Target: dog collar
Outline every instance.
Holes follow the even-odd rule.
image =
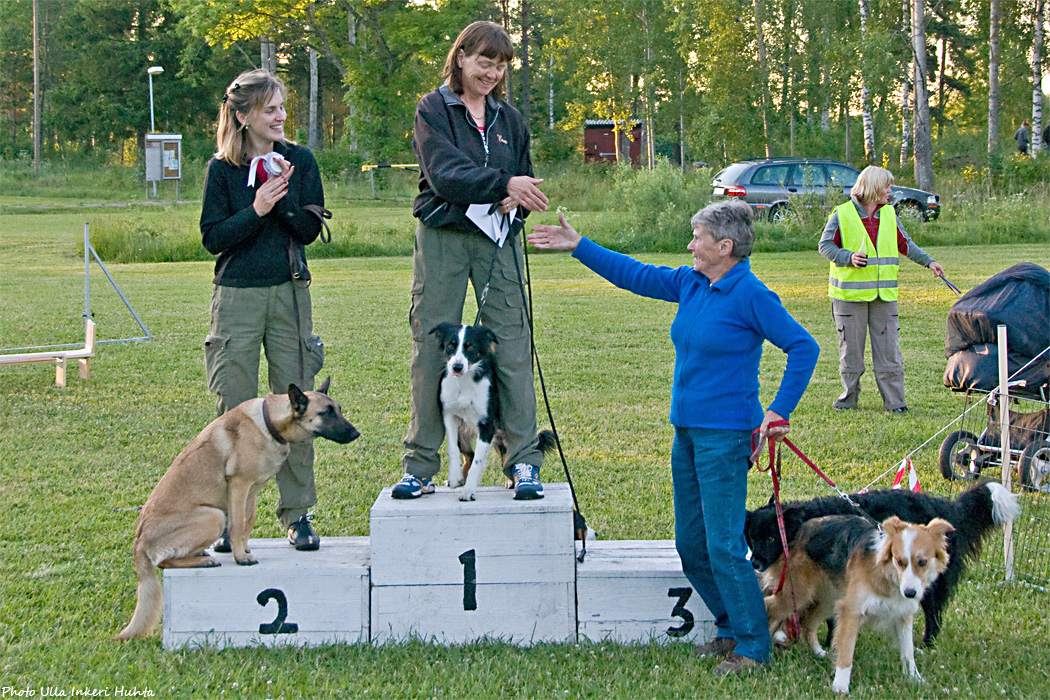
[[[272,437],[280,444],[287,444],[287,440],[282,437],[272,422],[270,417],[266,400],[264,398],[264,402],[262,406],[262,415],[265,426]]]

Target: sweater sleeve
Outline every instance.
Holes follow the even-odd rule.
[[[616,286],[642,296],[677,303],[680,299],[681,280],[682,268],[676,269],[642,263],[629,256],[614,252],[595,243],[586,237],[582,237],[573,254],[576,259],[593,271]]]
[[[835,241],[839,234],[839,223],[837,210],[830,216],[825,226],[818,244],[818,252],[830,261],[840,267],[848,267],[852,265],[851,258],[853,252],[843,248]]]
[[[455,145],[444,107],[440,111],[423,108],[422,100],[416,113],[414,129],[414,145],[422,171],[434,192],[444,200],[461,205],[498,202],[507,196],[507,187],[511,174],[499,169],[479,166]]]
[[[787,354],[787,364],[776,395],[768,409],[787,419],[797,406],[811,379],[820,351],[819,346],[808,331],[791,316],[775,293],[764,287],[761,291],[750,296],[747,301],[750,306],[751,319],[760,335]]]
[[[228,179],[229,167],[221,161],[214,159],[208,165],[205,182],[200,224],[203,245],[211,253],[216,255],[236,246],[258,233],[262,226],[264,220],[257,215],[253,207],[249,206],[236,212],[231,211],[232,207]]]
[[[283,229],[296,240],[305,245],[312,243],[319,235],[321,228],[321,222],[316,216],[306,211],[305,206],[312,204],[324,207],[324,196],[321,178],[316,160],[307,148],[299,148],[296,152],[297,165],[285,197],[277,202],[275,210]]]
[[[928,267],[933,260],[932,256],[921,249],[910,237],[904,229],[899,217],[897,221],[898,229],[898,251],[909,259],[924,267]]]

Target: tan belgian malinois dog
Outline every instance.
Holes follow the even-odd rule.
[[[246,545],[256,519],[257,493],[277,473],[289,454],[289,443],[309,442],[319,436],[345,445],[360,436],[358,431],[342,415],[340,405],[327,395],[330,377],[318,390],[303,392],[292,383],[286,396],[271,394],[244,402],[213,421],[180,453],[151,493],[138,518],[133,554],[138,583],[138,600],[132,620],[114,639],[123,641],[147,635],[160,619],[163,607],[163,589],[155,568],[192,568],[220,566],[220,562],[203,552],[227,529],[234,558],[239,565],[257,564]]]

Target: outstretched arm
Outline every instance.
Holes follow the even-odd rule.
[[[563,214],[559,213],[559,225],[532,225],[532,233],[527,235],[527,241],[538,249],[575,250],[582,236],[567,222]]]

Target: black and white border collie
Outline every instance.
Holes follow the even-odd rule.
[[[507,450],[501,428],[496,378],[496,348],[498,341],[494,333],[486,327],[442,323],[429,332],[437,337],[444,359],[438,398],[446,433],[449,467],[448,486],[457,490],[460,501],[475,501],[475,493],[489,459],[491,448],[504,458]],[[538,433],[538,449],[545,454],[557,447],[552,431],[545,430]],[[513,482],[508,482],[506,488],[513,488]]]

